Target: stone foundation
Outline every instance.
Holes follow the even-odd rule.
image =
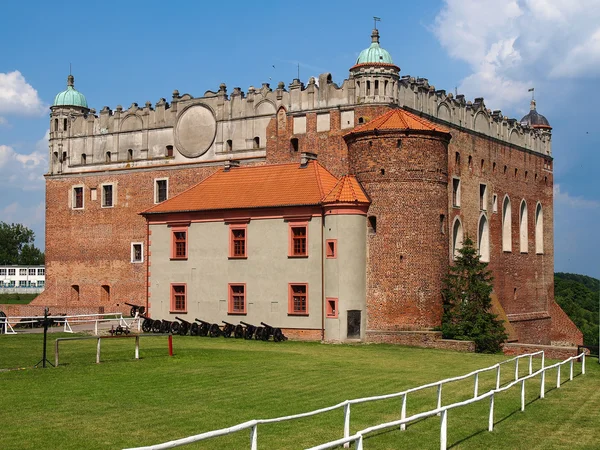
[[[462,341],[442,339],[442,333],[438,331],[383,331],[367,330],[366,342],[375,343],[385,343],[396,344],[426,348],[431,348],[452,350],[466,352],[475,352],[475,344],[471,341]]]
[[[512,343],[508,343],[503,345],[503,353],[508,356],[513,356],[540,351],[544,351],[546,359],[556,359],[563,360],[577,355],[577,347],[571,347],[547,345]]]

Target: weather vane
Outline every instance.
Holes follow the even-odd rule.
[[[377,29],[377,22],[382,20],[381,19],[381,18],[374,16],[373,15],[374,23],[374,29]]]
[[[527,89],[529,90],[527,91],[532,93],[532,100],[534,100],[534,88],[529,88],[531,89]]]

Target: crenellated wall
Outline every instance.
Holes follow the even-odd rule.
[[[286,89],[282,81],[274,90],[266,83],[257,89],[250,87],[246,93],[236,87],[229,95],[223,83],[216,92],[208,91],[198,98],[174,90],[170,104],[163,97],[154,105],[148,101],[142,108],[135,102],[128,109],[104,107],[100,112],[73,107],[52,107],[50,130],[50,174],[61,174],[85,172],[115,168],[133,168],[168,164],[201,163],[207,161],[266,157],[267,125],[281,107],[292,119],[292,134],[304,134],[306,130],[306,115],[310,113],[320,114],[320,131],[326,131],[330,128],[324,116],[327,112],[342,111],[341,128],[353,128],[353,110],[362,106],[379,104],[394,107],[406,107],[438,119],[457,128],[469,130],[546,156],[551,156],[551,131],[523,127],[517,120],[504,117],[501,112],[487,109],[482,98],[467,102],[463,95],[454,95],[430,86],[427,79],[405,76],[399,78],[392,68],[364,67],[355,66],[346,80],[339,86],[333,82],[328,72],[310,80],[306,86],[296,78]]]

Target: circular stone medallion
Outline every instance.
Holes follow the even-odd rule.
[[[175,143],[179,152],[186,157],[191,158],[200,156],[207,152],[215,139],[216,129],[216,120],[211,110],[207,107],[203,105],[197,104],[186,108],[179,116],[174,129],[174,133]]]

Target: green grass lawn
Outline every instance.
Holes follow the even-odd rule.
[[[33,294],[13,293],[15,294],[0,294],[0,305],[5,304],[28,304],[40,294],[35,293]]]
[[[354,398],[395,392],[492,365],[507,358],[501,355],[479,355],[387,345],[327,345],[316,343],[287,342],[281,343],[174,336],[174,357],[167,356],[167,337],[141,337],[141,360],[133,360],[134,339],[115,339],[102,341],[102,364],[95,364],[95,340],[61,342],[61,364],[58,368],[32,369],[41,357],[42,334],[21,334],[13,336],[0,335],[0,368],[25,368],[0,373],[0,447],[4,449],[112,449],[154,444],[240,423],[251,419],[268,418],[309,411]],[[539,379],[527,382],[527,406],[525,412],[520,411],[520,389],[516,387],[496,397],[495,431],[487,432],[488,401],[449,411],[448,420],[448,443],[453,448],[470,449],[493,448],[521,449],[591,449],[600,446],[600,368],[596,360],[587,359],[587,373],[555,389],[556,371],[548,372],[545,400],[539,400]],[[304,448],[343,437],[343,413],[341,409],[314,417],[257,427],[259,449],[281,449]],[[371,435],[365,440],[365,449],[418,448],[439,449],[439,417],[434,417],[411,425],[405,432],[394,430]],[[370,426],[399,418],[400,398],[352,406],[351,433]],[[249,431],[242,432],[184,447],[188,449],[249,449]],[[408,396],[408,415],[435,408],[437,391],[431,389]],[[468,399],[473,393],[473,379],[444,386],[443,404]],[[492,389],[496,380],[492,372],[480,378],[480,393]],[[67,335],[53,331],[49,336],[48,359],[54,362],[53,339]],[[506,365],[502,375],[502,383],[508,382],[514,374],[514,365]],[[569,380],[567,365],[562,372],[562,381]],[[525,374],[527,364],[521,364],[521,372]],[[575,373],[580,374],[580,364],[575,365]],[[541,365],[536,359],[533,370]]]

